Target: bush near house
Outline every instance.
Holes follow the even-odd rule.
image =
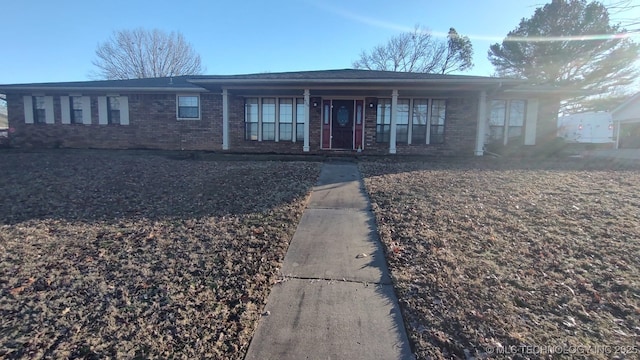
[[[602,162],[579,160],[537,163],[484,159],[473,161],[432,161],[428,163],[361,163],[361,167],[410,338],[419,359],[505,358],[510,359],[582,358],[586,359],[635,358],[639,357],[640,315],[640,225],[640,164],[619,166],[609,160]]]
[[[319,173],[319,164],[303,162],[207,161],[174,160],[154,153],[49,150],[29,153],[6,151],[0,157],[0,274],[0,358],[20,359],[43,358],[191,358],[242,359],[305,205],[306,198]]]

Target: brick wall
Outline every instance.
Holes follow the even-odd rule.
[[[12,145],[20,147],[124,148],[177,149],[222,151],[222,95],[202,93],[200,97],[201,103],[201,120],[176,120],[176,94],[132,94],[128,96],[130,125],[98,125],[98,104],[97,95],[91,95],[92,125],[62,124],[61,119],[60,97],[54,94],[54,124],[25,124],[22,95],[8,94],[9,125],[16,130],[12,135]],[[422,145],[397,144],[397,154],[456,155],[473,155],[477,116],[477,98],[453,98],[448,100],[445,127],[444,144]],[[303,141],[255,141],[245,140],[244,110],[244,97],[229,95],[229,139],[231,152],[303,153]],[[364,154],[389,154],[389,143],[376,143],[376,108],[365,107],[365,127]],[[310,108],[310,153],[327,153],[321,148],[321,107]],[[372,99],[366,99],[366,105]]]
[[[131,148],[203,150],[220,150],[222,146],[222,99],[220,95],[201,94],[201,120],[176,120],[176,94],[128,94],[130,125],[98,125],[98,95],[91,95],[91,125],[77,124],[62,124],[61,115],[60,96],[55,94],[45,94],[53,96],[54,108],[54,124],[25,124],[23,100],[22,95],[11,94],[7,97],[10,127],[16,129],[12,136],[11,145],[18,147],[60,147],[83,148]]]
[[[304,141],[299,141],[294,142],[290,141],[257,141],[245,140],[244,107],[244,97],[229,96],[229,120],[230,124],[229,139],[231,152],[262,152],[285,153],[303,153]],[[310,132],[309,141],[310,149],[309,153],[320,153],[320,139],[321,127],[320,118],[320,107],[315,108],[310,107]]]
[[[477,111],[478,103],[476,98],[452,98],[447,100],[446,114],[444,136],[444,143],[440,144],[417,144],[396,144],[396,154],[402,154],[442,155],[449,156],[472,156],[475,147],[477,124]],[[377,108],[366,108],[365,115],[365,148],[364,153],[381,154],[389,154],[389,143],[380,143],[376,142],[376,124]],[[369,104],[369,98],[365,103]]]

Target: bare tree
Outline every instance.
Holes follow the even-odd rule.
[[[160,77],[201,74],[202,68],[200,55],[196,53],[191,44],[187,42],[182,34],[178,32],[167,33],[157,29],[149,31],[139,28],[132,30],[125,30],[115,31],[107,41],[98,45],[96,52],[96,59],[92,62],[99,70],[96,74],[98,78],[109,79],[122,79]]]
[[[467,70],[473,66],[471,58],[473,53],[472,45],[468,37],[458,35],[455,29],[451,28],[446,42],[434,38],[431,33],[424,29],[416,26],[412,32],[405,32],[393,37],[385,44],[376,46],[369,52],[363,51],[358,60],[353,63],[354,68],[362,69],[407,72],[434,73],[446,74],[455,71]]]

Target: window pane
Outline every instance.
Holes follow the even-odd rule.
[[[258,139],[258,114],[259,116],[258,107],[258,98],[247,98],[245,102],[245,139],[257,141]]]
[[[361,104],[357,104],[356,109],[356,124],[360,125],[362,122],[362,106]]]
[[[178,117],[183,118],[198,118],[198,108],[196,107],[179,107],[179,113]]]
[[[431,114],[430,125],[444,125],[446,117],[446,100],[433,100],[432,103]]]
[[[489,123],[489,134],[490,140],[496,140],[503,139],[504,135],[504,128],[506,117],[506,100],[491,100],[491,107]]]
[[[428,99],[414,99],[413,103],[412,124],[412,144],[425,144],[426,142],[427,121],[428,109]]]
[[[299,123],[304,124],[305,120],[305,110],[304,99],[300,98],[299,98],[297,99],[296,100],[296,122]]]
[[[196,107],[198,107],[198,97],[196,96],[179,96],[178,98],[179,106]]]
[[[33,99],[34,107],[39,110],[41,109],[44,110],[45,108],[45,101],[43,96],[34,96]]]
[[[391,100],[389,99],[379,99],[377,109],[377,124],[390,124],[391,122]]]
[[[282,123],[292,123],[293,121],[293,106],[292,99],[280,99],[279,106],[279,122]]]
[[[119,110],[120,108],[119,97],[111,96],[107,98],[108,100],[108,109],[111,110]]]
[[[283,141],[291,141],[292,139],[292,130],[293,124],[291,123],[282,123],[280,124],[279,135],[279,139]]]
[[[506,101],[502,100],[493,100],[491,103],[490,122],[490,126],[504,126],[505,122]]]
[[[296,137],[296,141],[304,141],[304,124],[299,124],[299,122],[296,126],[296,132],[297,136]]]
[[[410,103],[409,99],[399,99],[398,104],[396,124],[396,143],[408,143],[408,133],[409,115],[409,111]]]
[[[264,123],[263,121],[262,130],[262,140],[268,141],[272,141],[275,140],[275,123]]]
[[[435,144],[444,143],[444,136],[446,116],[446,101],[441,99],[439,100],[432,100],[431,112],[430,121],[430,135],[429,144]]]
[[[258,123],[246,123],[246,130],[245,139],[248,140],[252,140],[257,141],[258,139]]]
[[[262,122],[265,123],[275,123],[275,99],[273,98],[266,98],[261,101],[263,101],[262,106]]]
[[[304,132],[305,112],[304,98],[297,98],[296,101],[296,141],[304,141]]]
[[[383,143],[388,143],[390,140],[390,125],[386,125],[382,124],[381,125],[377,125],[376,130],[377,134],[376,135],[376,142]]]
[[[509,123],[510,126],[523,126],[525,117],[525,100],[513,100],[510,102]]]
[[[245,122],[250,122],[257,123],[258,121],[258,99],[256,98],[248,98],[247,100],[246,98],[245,109]]]

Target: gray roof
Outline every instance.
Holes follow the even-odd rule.
[[[262,73],[231,75],[205,75],[191,76],[190,79],[195,82],[199,80],[231,80],[236,79],[259,80],[294,80],[298,79],[303,80],[358,80],[362,79],[379,80],[401,80],[405,79],[420,80],[465,79],[471,80],[488,79],[497,79],[495,78],[477,76],[455,75],[432,74],[426,73],[404,72],[370,70],[356,69],[338,69],[334,70],[323,70],[309,71]]]
[[[88,90],[121,90],[138,91],[142,90],[157,91],[171,90],[190,91],[206,91],[201,87],[187,81],[189,76],[178,76],[176,77],[147,78],[141,79],[115,80],[105,80],[66,82],[35,83],[0,85],[0,91],[14,90],[75,90],[79,91]]]
[[[400,85],[420,86],[427,84],[474,84],[478,86],[503,84],[523,84],[522,80],[475,76],[416,73],[384,71],[349,69],[329,70],[229,75],[193,75],[170,77],[121,80],[105,80],[72,82],[38,83],[0,85],[0,93],[8,92],[45,91],[128,91],[132,92],[141,91],[174,91],[199,92],[218,89],[226,85],[239,85],[250,87],[254,85],[300,86],[327,85],[340,85],[345,86],[358,85],[377,86]]]

